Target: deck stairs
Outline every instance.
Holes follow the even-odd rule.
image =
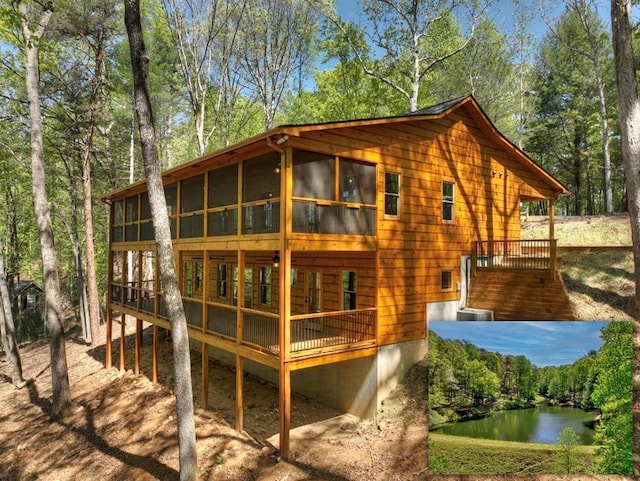
[[[576,320],[563,282],[558,272],[552,277],[547,270],[531,269],[520,269],[494,268],[492,269],[478,269],[475,275],[470,280],[470,287],[467,305],[471,308],[493,311],[495,320]]]

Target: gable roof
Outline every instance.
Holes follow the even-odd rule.
[[[226,156],[232,156],[239,151],[264,142],[271,143],[275,140],[291,135],[298,136],[305,132],[309,132],[354,127],[362,127],[421,120],[433,120],[445,117],[452,112],[465,107],[471,115],[479,124],[482,129],[500,146],[515,157],[537,176],[541,177],[557,195],[569,194],[569,190],[559,181],[503,135],[498,130],[472,95],[466,95],[431,106],[423,109],[402,115],[307,124],[285,124],[214,152],[202,156],[169,169],[163,173],[163,178],[168,179],[187,169],[193,169]],[[112,192],[102,199],[111,199],[126,191],[135,191],[142,188],[146,181],[142,180]]]

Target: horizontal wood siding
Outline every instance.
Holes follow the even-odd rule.
[[[379,345],[426,338],[426,302],[458,300],[460,294],[455,284],[460,281],[460,255],[470,254],[472,241],[483,239],[517,239],[520,235],[520,201],[526,196],[555,197],[542,178],[534,176],[531,169],[522,166],[521,160],[496,141],[495,133],[487,130],[487,125],[479,123],[463,108],[441,119],[311,132],[303,135],[304,142],[330,153],[378,163],[378,238],[379,258],[378,281],[378,341]],[[384,172],[398,172],[401,176],[400,215],[397,219],[384,219]],[[445,224],[442,219],[442,181],[455,183],[454,222]],[[445,269],[453,272],[453,289],[442,291],[441,286],[441,273]]]

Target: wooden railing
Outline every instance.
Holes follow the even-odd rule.
[[[490,269],[495,268],[508,269],[527,269],[548,270],[552,278],[555,274],[557,266],[557,240],[502,240],[498,241],[477,241],[473,243],[471,266],[473,276],[477,269]]]

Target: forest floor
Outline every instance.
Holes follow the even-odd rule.
[[[67,355],[72,396],[78,407],[77,413],[63,422],[50,422],[51,376],[48,342],[40,341],[23,347],[21,351],[25,376],[34,380],[20,390],[11,386],[6,358],[0,354],[0,481],[19,480],[177,480],[179,467],[170,341],[161,342],[158,385],[151,382],[150,330],[145,328],[140,377],[133,374],[133,323],[128,323],[125,340],[125,370],[104,369],[105,346],[91,348],[82,342],[78,328],[72,326],[67,335]],[[294,395],[292,401],[292,427],[302,431],[306,440],[298,440],[293,430],[290,460],[282,460],[267,440],[278,432],[278,392],[275,386],[250,376],[244,381],[244,434],[233,430],[235,406],[235,373],[231,368],[210,361],[209,411],[197,406],[195,411],[198,451],[198,480],[280,481],[317,480],[337,481],[358,480],[420,480],[428,478],[449,481],[460,479],[456,476],[429,477],[427,465],[426,359],[412,367],[405,379],[384,402],[375,420],[363,421],[347,417],[310,399]],[[581,269],[593,269],[594,275],[579,271],[575,285],[582,286],[582,297],[572,297],[583,319],[614,319],[631,317],[628,303],[633,301],[633,280],[626,260],[609,259],[602,267],[610,279],[602,280],[590,259]],[[200,400],[201,356],[194,352],[192,365],[193,373],[194,399]],[[119,363],[119,327],[114,325],[114,365]],[[567,281],[571,263],[562,261],[561,267],[567,288],[572,289]],[[334,428],[324,433],[314,425],[317,421]],[[552,476],[537,476],[539,480],[564,479]],[[464,481],[472,481],[483,477],[466,476]],[[512,478],[491,476],[492,480]]]
[[[50,422],[51,379],[49,345],[44,340],[23,347],[21,353],[25,377],[35,378],[27,387],[18,390],[11,385],[6,357],[0,357],[0,480],[84,480],[177,480],[179,467],[170,340],[161,342],[158,385],[150,381],[151,329],[145,329],[141,361],[142,376],[133,375],[133,330],[127,325],[124,371],[103,368],[105,345],[93,349],[83,344],[78,328],[70,329],[66,346],[72,397],[78,405],[77,413],[63,422]],[[294,395],[292,401],[292,425],[304,430],[306,440],[296,440],[296,430],[292,431],[291,456],[286,462],[266,440],[278,432],[278,392],[275,386],[248,375],[244,383],[244,434],[233,430],[235,406],[235,373],[232,368],[210,361],[209,411],[196,406],[195,414],[198,454],[198,480],[319,480],[338,481],[367,479],[371,481],[423,479],[427,475],[426,360],[411,368],[404,382],[387,398],[375,421],[362,421],[352,417],[336,417],[343,414],[304,397]],[[201,355],[194,352],[192,363],[195,399],[200,400]],[[119,363],[119,324],[114,324],[114,364]],[[316,421],[333,426],[327,434],[314,427]]]

